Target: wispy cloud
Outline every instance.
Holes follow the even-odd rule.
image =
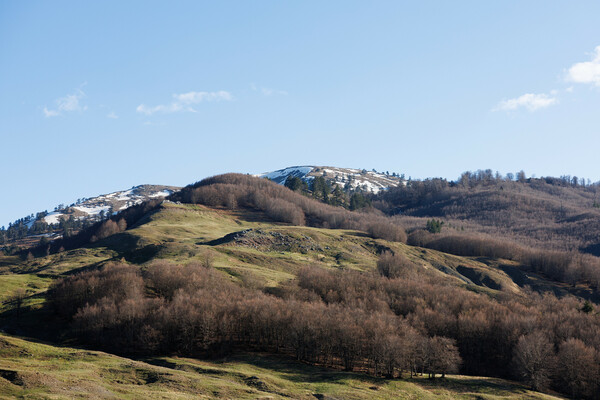
[[[81,89],[77,89],[74,93],[58,98],[54,101],[55,105],[55,109],[49,109],[45,106],[43,109],[43,113],[45,117],[54,117],[62,115],[64,113],[77,112],[81,112],[87,110],[87,106],[81,104],[81,100],[86,97],[85,93]]]
[[[60,115],[60,114],[58,111],[54,110],[50,110],[46,107],[44,107],[43,110],[44,116],[48,118],[49,117],[54,117]]]
[[[591,61],[577,63],[571,66],[568,70],[566,79],[571,82],[589,84],[593,84],[600,87],[600,46],[597,46],[593,52]]]
[[[136,109],[137,112],[142,114],[149,115],[156,113],[194,112],[196,112],[195,105],[204,102],[227,101],[233,100],[233,96],[228,91],[204,92],[192,92],[194,91],[180,94],[173,94],[174,101],[169,104],[150,106],[141,103]]]
[[[115,112],[111,112],[105,116],[108,118],[111,119],[117,119],[119,118],[117,114]]]
[[[258,86],[256,84],[252,83],[250,86],[253,91],[259,92],[265,96],[282,95],[288,95],[288,92],[283,90],[272,89],[270,88]]]
[[[515,98],[510,99],[499,102],[493,111],[514,111],[520,108],[524,108],[531,112],[532,112],[557,104],[558,100],[556,96],[557,92],[553,90],[550,95],[542,93],[543,94],[538,94],[528,93]]]

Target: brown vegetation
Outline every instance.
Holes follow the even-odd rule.
[[[451,233],[443,235],[433,235],[421,229],[410,233],[407,242],[411,245],[430,248],[452,254],[463,256],[500,258],[517,261],[523,264],[525,268],[533,272],[540,273],[553,280],[574,285],[583,282],[596,289],[600,288],[600,258],[587,254],[583,254],[576,251],[569,252],[525,247],[504,239],[493,238],[487,235],[463,233]]]
[[[429,218],[441,218],[445,221],[444,230],[464,229],[473,233],[485,234],[519,243],[528,247],[565,251],[583,251],[600,256],[598,241],[600,234],[599,184],[581,184],[582,180],[567,177],[557,178],[533,178],[516,181],[488,171],[465,172],[457,181],[453,182],[442,179],[412,180],[403,185],[379,193],[373,200],[372,205],[390,215],[401,214],[406,228],[424,226]]]
[[[507,294],[496,299],[441,281],[434,271],[420,270],[404,257],[384,252],[379,262],[380,275],[350,271],[329,271],[314,267],[301,269],[295,281],[281,286],[272,294],[236,285],[215,270],[198,264],[181,266],[158,260],[142,270],[131,265],[109,265],[100,270],[86,272],[69,277],[56,284],[51,292],[51,299],[58,313],[72,320],[74,329],[80,339],[113,352],[144,354],[176,354],[196,356],[221,355],[238,349],[276,352],[292,355],[300,360],[350,370],[364,370],[376,375],[397,376],[403,373],[441,375],[459,371],[470,374],[498,376],[512,376],[509,365],[514,366],[514,376],[541,390],[553,386],[574,396],[592,398],[599,392],[600,371],[595,367],[600,347],[600,322],[596,316],[582,311],[582,303],[572,298],[557,299],[553,296],[530,293],[519,299]]]
[[[283,186],[278,185],[268,180],[240,174],[226,174],[206,179],[185,188],[173,198],[183,202],[230,208],[242,207],[260,210],[275,221],[293,224],[336,229],[354,229],[366,232],[373,237],[402,242],[406,242],[406,235],[403,228],[394,220],[384,216],[374,210],[370,212],[352,212],[342,208],[328,205],[311,198],[306,197]]]

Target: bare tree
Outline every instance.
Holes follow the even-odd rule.
[[[428,364],[426,369],[433,379],[438,372],[444,378],[447,373],[453,373],[457,372],[461,363],[461,359],[454,340],[444,337],[434,336],[428,340],[426,349]]]
[[[555,363],[555,356],[552,344],[543,332],[537,331],[520,337],[514,350],[513,360],[515,371],[518,376],[535,390],[539,390],[548,387]]]
[[[570,338],[560,345],[558,355],[558,377],[560,381],[569,391],[573,398],[591,398],[598,388],[599,368],[596,360],[598,355],[595,349],[587,346],[579,339]]]

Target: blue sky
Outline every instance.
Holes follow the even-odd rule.
[[[81,2],[4,1],[0,3],[0,179],[0,226],[32,212],[145,183],[184,185],[215,174],[233,171],[257,173],[295,165],[328,165],[393,171],[420,178],[438,176],[454,179],[463,171],[489,168],[505,173],[521,170],[540,176],[569,174],[600,181],[598,162],[600,105],[600,2],[592,1],[434,1],[337,1],[291,2],[271,1],[175,2],[125,1]]]

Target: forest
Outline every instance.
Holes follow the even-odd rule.
[[[360,371],[379,376],[408,378],[414,374],[428,374],[433,377],[455,372],[519,379],[538,391],[551,388],[577,398],[596,398],[599,388],[600,323],[592,307],[577,300],[533,293],[520,297],[506,295],[495,298],[465,290],[425,272],[400,255],[385,253],[380,256],[377,272],[367,273],[306,267],[299,272],[296,280],[274,290],[263,290],[236,285],[210,267],[197,263],[178,265],[158,260],[143,268],[125,264],[109,264],[99,270],[84,272],[61,280],[50,290],[49,299],[58,316],[70,322],[73,334],[83,342],[111,352],[127,355],[175,354],[197,357],[220,357],[236,351],[258,351],[288,355],[303,361],[340,369]]]

